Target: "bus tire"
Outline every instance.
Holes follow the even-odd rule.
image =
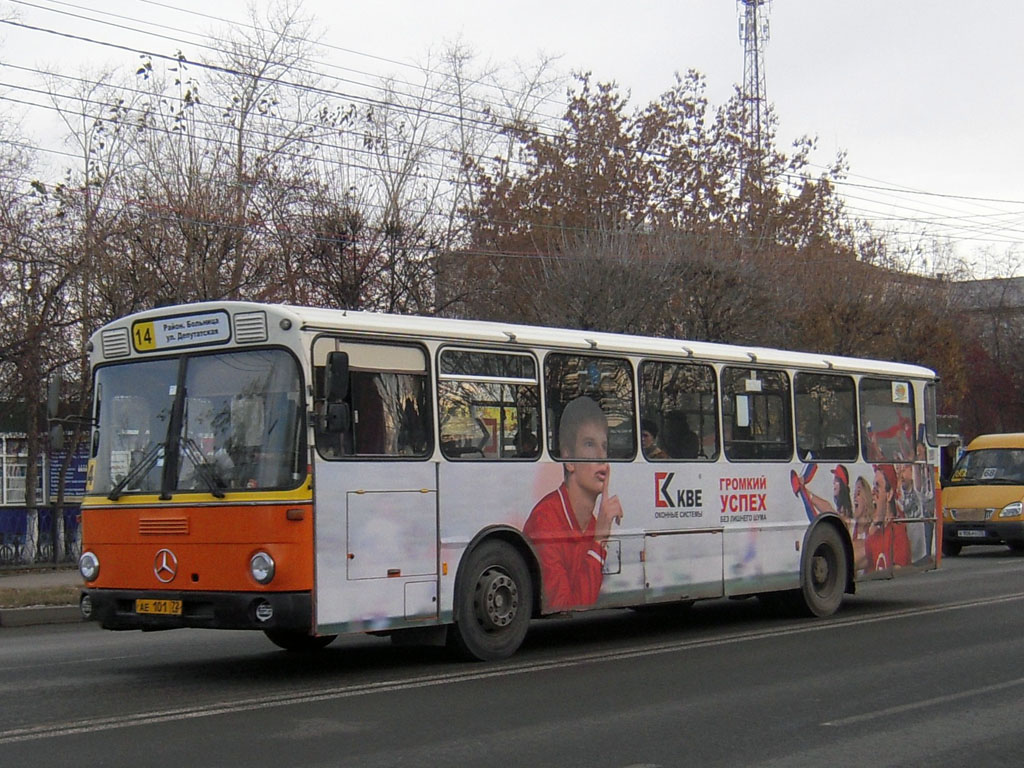
[[[958,542],[943,541],[941,545],[941,551],[943,556],[948,557],[955,557],[960,554],[962,547]]]
[[[495,539],[491,539],[482,543],[470,552],[461,570],[456,590],[456,620],[449,633],[450,642],[460,654],[472,660],[491,661],[509,657],[519,648],[526,634],[531,617],[533,601],[533,587],[529,570],[522,557],[511,544]]]
[[[819,617],[824,617],[834,614],[840,606],[846,588],[847,574],[847,554],[841,537],[832,525],[820,524],[814,528],[809,537],[801,563],[801,593],[803,606],[807,614]]]
[[[274,630],[269,629],[263,631],[270,641],[279,647],[287,651],[297,653],[306,653],[318,651],[330,644],[336,637],[336,635],[312,635],[302,632],[290,630]]]

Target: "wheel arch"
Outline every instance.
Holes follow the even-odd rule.
[[[510,526],[496,525],[481,530],[471,539],[461,556],[454,580],[453,621],[459,621],[460,591],[463,587],[463,570],[473,551],[485,542],[495,540],[504,542],[513,547],[522,558],[529,572],[533,586],[531,598],[531,617],[535,618],[540,615],[542,578],[538,559],[534,550],[521,531]]]

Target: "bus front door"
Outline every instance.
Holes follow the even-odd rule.
[[[317,626],[321,632],[389,629],[436,618],[438,612],[437,589],[438,530],[436,480],[432,465],[406,465],[401,477],[405,488],[394,488],[393,470],[381,473],[379,465],[365,465],[360,488],[331,489],[329,481],[318,484],[317,551],[316,593]]]

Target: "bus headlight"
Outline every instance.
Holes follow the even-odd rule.
[[[275,573],[275,563],[272,557],[268,554],[261,551],[253,555],[250,561],[250,571],[253,578],[259,583],[264,585],[269,583],[273,580]]]
[[[1021,515],[1024,510],[1024,504],[1019,501],[1007,505],[1000,511],[999,516],[1000,518],[1007,517],[1016,517]]]
[[[79,559],[78,565],[80,573],[85,581],[94,581],[98,576],[100,566],[99,561],[96,555],[90,551],[82,553]]]

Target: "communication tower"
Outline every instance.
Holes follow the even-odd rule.
[[[744,77],[742,91],[742,97],[746,106],[746,127],[748,146],[754,151],[755,156],[760,155],[762,148],[762,127],[763,109],[766,102],[766,94],[764,64],[764,49],[769,37],[769,24],[767,15],[772,0],[737,0],[739,15],[739,36],[744,46]]]

